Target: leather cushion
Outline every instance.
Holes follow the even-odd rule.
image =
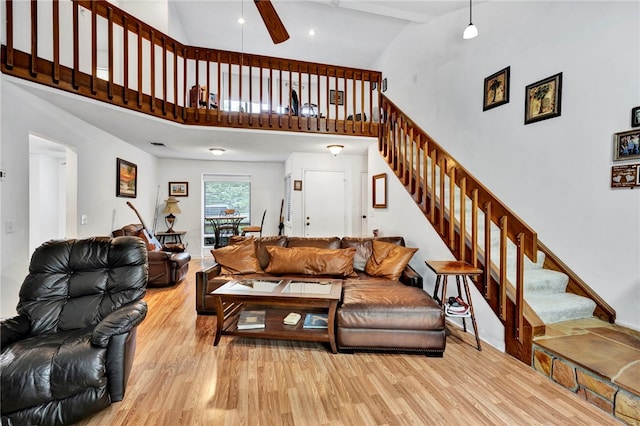
[[[216,249],[210,250],[216,261],[222,266],[221,274],[243,274],[263,272],[255,252],[255,246],[253,238],[248,238],[235,244]]]
[[[265,268],[265,272],[278,275],[289,274],[324,275],[346,277],[355,275],[353,268],[353,261],[355,253],[355,248],[341,249],[327,249],[312,247],[304,247],[286,248],[273,246],[266,248],[271,258],[268,266]]]
[[[259,261],[261,269],[264,269],[269,263],[270,257],[266,249],[269,246],[273,246],[286,247],[287,243],[287,236],[274,236],[254,238],[250,236],[232,236],[229,242],[231,244],[236,244],[250,238],[254,240],[255,246],[255,254]]]
[[[377,282],[353,282],[345,283],[343,287],[343,300],[337,312],[337,324],[339,328],[417,330],[443,330],[445,322],[442,309],[435,300],[422,289],[406,286],[396,281],[383,283]]]
[[[372,245],[372,254],[366,264],[365,271],[368,275],[387,278],[394,281],[399,279],[403,271],[417,250],[417,248],[409,248],[377,240],[373,240]]]
[[[354,270],[359,271],[364,271],[367,263],[372,253],[372,244],[373,238],[369,237],[343,237],[341,241],[341,247],[344,248],[352,247],[356,248],[356,253],[354,257]],[[382,237],[376,238],[377,240],[404,246],[404,241],[403,237],[389,236],[391,237]]]
[[[313,247],[327,249],[340,249],[341,247],[340,238],[336,237],[288,237],[287,246],[288,248],[297,247]]]

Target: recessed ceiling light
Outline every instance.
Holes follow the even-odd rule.
[[[311,29],[308,32],[309,36],[314,36],[315,34],[315,30]]]
[[[209,149],[211,153],[212,154],[216,156],[220,156],[224,154],[225,150],[226,149],[218,148],[213,148]]]
[[[240,16],[242,17],[239,17],[237,22],[240,24],[244,24],[245,22],[245,21],[244,17]]]

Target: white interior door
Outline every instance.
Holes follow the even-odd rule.
[[[366,236],[368,232],[368,208],[369,204],[368,197],[368,185],[369,181],[368,174],[366,172],[361,174],[361,192],[360,215],[361,220],[360,222],[361,226],[360,233],[362,236]]]
[[[304,174],[303,186],[304,208],[303,216],[304,236],[312,236],[316,237],[333,236],[343,237],[345,230],[345,182],[344,171],[318,171],[306,170]]]

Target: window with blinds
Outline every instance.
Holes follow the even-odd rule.
[[[247,217],[242,221],[242,225],[251,223],[251,211],[250,207],[251,193],[251,175],[203,174],[203,244],[205,247],[214,246],[215,240],[213,226],[204,218],[210,216],[217,216],[225,214],[225,210],[232,209],[239,215]]]

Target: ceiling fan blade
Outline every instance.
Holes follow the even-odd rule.
[[[270,0],[253,0],[274,43],[277,44],[281,43],[289,39],[289,35]]]

